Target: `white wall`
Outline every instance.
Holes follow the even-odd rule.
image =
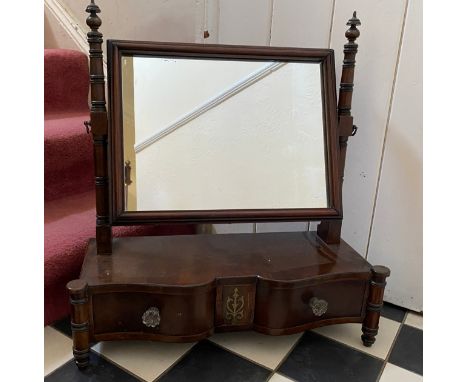
[[[415,291],[421,291],[423,279],[422,268],[423,259],[422,252],[423,231],[422,216],[423,212],[422,183],[422,136],[423,132],[422,119],[422,1],[410,1],[407,14],[401,48],[398,70],[396,74],[392,104],[390,110],[385,142],[383,146],[382,164],[376,197],[375,212],[369,239],[368,260],[373,263],[385,263],[391,268],[396,282],[388,282],[387,299],[395,304],[409,306],[416,310],[422,310],[421,292],[416,294]],[[400,275],[406,276],[403,281]]]
[[[212,60],[182,60],[154,58],[144,58],[137,57],[133,58],[135,78],[134,88],[135,98],[135,114],[139,121],[136,131],[136,139],[137,143],[156,133],[198,107],[207,100],[215,96],[249,74],[265,65],[265,62],[239,62],[235,65],[231,65],[227,68]]]
[[[137,205],[139,210],[189,210],[299,208],[327,208],[326,180],[320,66],[316,64],[289,63],[279,68],[175,130],[136,153]],[[134,72],[135,126],[137,142],[167,127],[178,116],[182,116],[196,106],[202,106],[208,98],[215,96],[214,90],[227,90],[249,78],[248,74],[258,73],[259,64],[250,62],[217,62],[202,60],[167,60],[157,58],[133,57]],[[160,85],[167,81],[167,88]],[[182,102],[176,101],[180,95]],[[260,66],[269,66],[262,62]]]
[[[422,258],[421,237],[422,215],[421,211],[422,189],[421,181],[422,151],[422,103],[421,90],[422,54],[421,50],[422,36],[421,26],[422,0],[238,0],[134,1],[96,0],[103,11],[103,31],[106,38],[117,38],[174,41],[317,47],[331,47],[335,50],[338,79],[347,20],[355,9],[362,22],[357,61],[353,111],[355,122],[359,127],[358,134],[349,140],[344,189],[344,217],[343,238],[373,263],[389,265],[394,270],[388,281],[385,299],[415,310],[422,310]],[[254,232],[307,229],[307,222],[301,223],[276,223],[217,225],[217,232]],[[63,0],[84,28],[86,0]],[[57,37],[55,45],[60,47],[66,42]],[[203,41],[203,32],[206,28],[211,36]]]

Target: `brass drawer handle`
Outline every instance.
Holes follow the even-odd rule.
[[[316,316],[321,316],[326,313],[326,312],[328,308],[328,302],[325,300],[319,299],[315,297],[314,297],[309,300],[309,305],[312,309],[313,314]]]
[[[156,307],[151,307],[147,310],[146,310],[142,316],[142,321],[145,326],[154,328],[160,324],[160,313],[158,308]]]

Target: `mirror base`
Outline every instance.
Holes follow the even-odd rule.
[[[314,232],[281,232],[275,233],[133,237],[113,238],[113,256],[98,256],[96,240],[90,240],[79,280],[68,283],[74,315],[74,347],[78,358],[84,355],[90,343],[109,340],[149,340],[169,342],[194,342],[208,337],[215,332],[253,330],[270,335],[287,335],[326,325],[342,323],[363,323],[366,345],[373,341],[377,330],[385,280],[389,273],[385,267],[374,267],[342,240],[335,244],[327,244]],[[157,311],[156,323],[148,326],[142,319],[148,311]],[[318,301],[322,304],[318,307],[310,301]],[[84,364],[80,358],[79,367]]]

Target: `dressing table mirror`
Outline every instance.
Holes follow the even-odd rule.
[[[371,265],[341,239],[342,205],[341,196],[347,141],[356,131],[351,114],[351,105],[359,20],[355,13],[348,23],[338,104],[333,50],[146,42],[107,40],[108,112],[106,105],[99,9],[93,0],[87,9],[90,51],[91,117],[87,125],[91,127],[94,143],[96,198],[96,237],[89,242],[80,278],[68,283],[71,305],[74,358],[80,368],[88,365],[90,344],[97,341],[135,339],[175,342],[199,341],[218,331],[252,330],[271,335],[291,334],[324,325],[355,322],[363,323],[362,342],[369,347],[375,342],[388,267]],[[260,221],[321,221],[316,232],[169,236],[112,238],[112,226],[169,223],[219,223]]]
[[[108,44],[111,124],[110,142],[112,222],[117,224],[130,222],[153,223],[172,221],[209,222],[220,221],[299,220],[341,217],[338,167],[339,149],[336,125],[336,103],[333,54],[331,50],[268,48],[150,43],[110,40]]]

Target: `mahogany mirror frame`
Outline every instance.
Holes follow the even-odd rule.
[[[165,223],[209,223],[275,221],[292,221],[342,219],[340,160],[340,150],[338,124],[334,51],[328,49],[243,46],[176,43],[146,42],[115,40],[107,40],[107,65],[109,108],[108,135],[110,225],[127,225]],[[123,130],[122,99],[121,95],[122,83],[122,72],[121,67],[122,57],[129,55],[182,58],[245,60],[271,60],[285,62],[319,63],[321,67],[322,101],[323,107],[325,158],[328,208],[263,209],[240,209],[160,211],[126,211],[124,207]]]

